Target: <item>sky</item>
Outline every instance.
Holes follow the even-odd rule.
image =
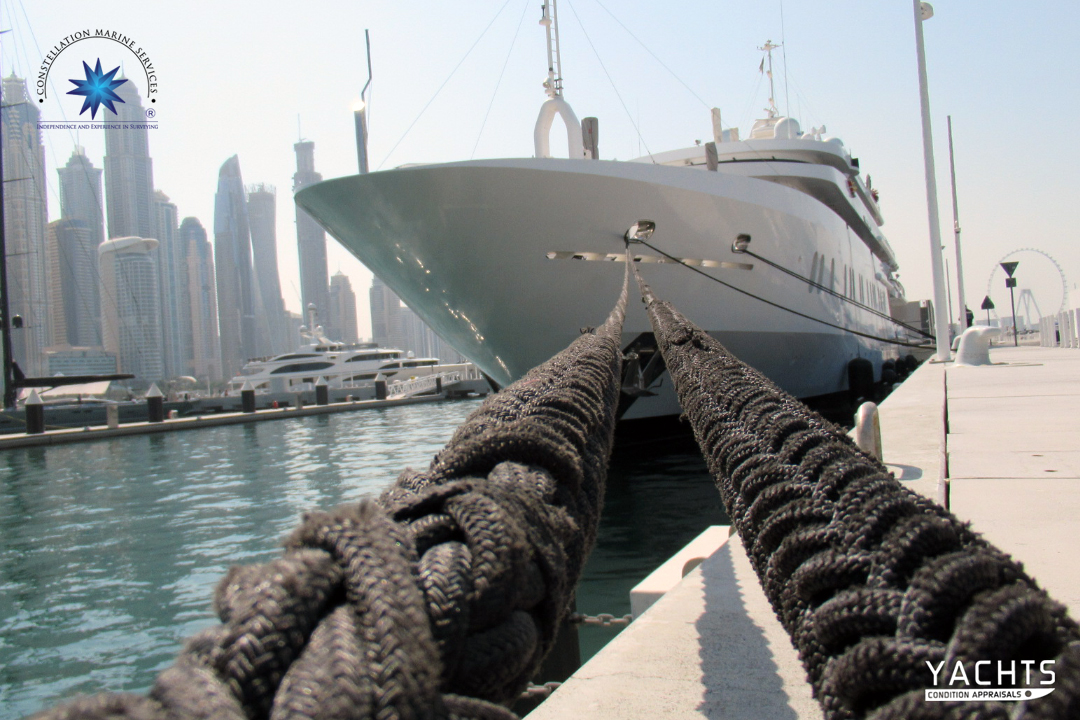
[[[39,69],[49,50],[76,31],[104,29],[126,35],[145,51],[157,74],[156,129],[149,132],[155,185],[177,204],[180,217],[196,216],[212,235],[217,170],[231,156],[238,153],[245,184],[268,183],[278,188],[278,258],[284,302],[291,311],[301,309],[291,179],[296,167],[292,144],[300,137],[314,142],[316,169],[327,179],[357,172],[352,109],[367,78],[364,31],[370,31],[373,78],[368,96],[371,170],[411,163],[532,155],[532,129],[542,101],[547,66],[539,0],[288,2],[233,3],[198,0],[176,3],[2,0],[0,7],[1,72],[28,78],[33,101]],[[626,159],[711,139],[709,107],[720,107],[725,127],[736,126],[745,135],[767,105],[768,81],[758,70],[765,41],[784,44],[773,56],[779,110],[842,139],[881,193],[884,232],[897,253],[909,299],[932,297],[930,251],[912,3],[906,0],[769,0],[754,3],[707,0],[662,3],[633,0],[563,0],[559,4],[564,95],[580,117],[598,116],[601,159]],[[1055,312],[1068,290],[1070,307],[1080,305],[1080,245],[1071,213],[1078,201],[1072,174],[1080,165],[1080,140],[1071,128],[1080,111],[1080,3],[940,0],[924,26],[942,238],[956,294],[947,116],[952,117],[966,300],[976,312],[988,290],[999,309],[1009,306],[999,260],[1019,259],[1018,288],[1031,290],[1042,313]],[[116,43],[92,39],[61,52],[49,75],[48,99],[39,105],[43,121],[78,120],[82,99],[65,94],[85,61],[123,69],[144,94],[146,82],[136,56]],[[104,131],[45,130],[49,220],[59,218],[57,168],[80,143],[96,166],[103,167]],[[360,336],[370,336],[369,272],[332,238],[328,239],[329,273],[344,271],[357,293]],[[552,133],[552,155],[566,153],[558,144],[560,133]]]

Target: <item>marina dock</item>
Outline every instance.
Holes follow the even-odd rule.
[[[880,405],[884,462],[902,484],[942,504],[1019,562],[1051,596],[1080,614],[1080,557],[1070,551],[1080,530],[1080,422],[1076,410],[1080,396],[1080,352],[1065,348],[999,346],[991,350],[992,365],[975,367],[925,363]],[[631,595],[635,611],[667,588],[671,589],[527,717],[538,720],[566,717],[588,718],[721,717],[791,719],[822,718],[793,646],[766,599],[737,536],[716,527],[695,541],[689,552],[647,578]],[[683,570],[700,560],[701,564],[680,579]]]

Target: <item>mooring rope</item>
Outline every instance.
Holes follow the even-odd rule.
[[[620,390],[621,332],[629,284],[629,263],[621,297],[603,326],[576,339],[569,347],[487,401],[467,419],[425,472],[407,471],[378,499],[307,514],[280,558],[263,566],[233,567],[218,586],[213,604],[222,624],[190,638],[174,664],[159,674],[148,695],[104,694],[78,700],[36,716],[49,719],[92,718],[279,720],[307,718],[514,719],[508,707],[521,695],[552,645],[596,536]]]
[[[902,486],[840,431],[736,358],[667,303],[658,301],[638,276],[653,329],[686,417],[690,421],[730,518],[740,534],[766,594],[804,663],[815,695],[830,720],[870,717],[879,720],[946,718],[1080,718],[1080,627],[1016,563],[940,506]],[[1018,685],[1025,684],[1022,661],[1054,661],[1055,690],[1046,697],[1019,702],[927,702],[923,696],[935,679],[926,662],[941,667],[940,687],[947,689],[957,662],[962,663],[973,687],[977,661],[1016,661]]]

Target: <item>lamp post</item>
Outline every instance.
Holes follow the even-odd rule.
[[[963,276],[961,248],[961,230],[958,218],[958,210],[953,147],[951,115],[947,117],[948,127],[950,174],[952,193],[952,202],[954,225],[955,252],[956,256],[957,288],[960,315],[959,322],[959,329],[961,333],[968,328]],[[950,299],[950,309],[952,304]]]
[[[922,23],[933,16],[933,8],[927,3],[913,0],[922,125],[930,236],[932,278],[934,289],[934,304],[935,330],[937,350],[936,357],[940,363],[950,360],[949,330],[946,309],[947,304],[942,263],[938,203],[932,141]]]

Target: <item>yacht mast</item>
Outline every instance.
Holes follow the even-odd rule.
[[[557,15],[556,0],[545,0],[542,9],[542,17],[540,24],[545,26],[546,34],[548,78],[544,85],[547,95],[552,98],[562,97],[561,59]]]
[[[772,43],[771,39],[766,41],[765,45],[758,48],[761,51],[766,52],[768,63],[768,75],[770,86],[768,116],[770,118],[778,117],[779,113],[775,101],[775,93],[773,73],[772,50],[781,46]]]
[[[553,120],[556,113],[561,116],[566,127],[569,157],[573,159],[583,159],[586,155],[581,124],[571,108],[562,95],[561,57],[559,47],[559,35],[556,4],[555,0],[545,0],[542,7],[542,17],[539,23],[545,27],[547,42],[547,77],[543,83],[548,99],[542,105],[534,130],[535,158],[550,158],[550,149],[549,136]]]

